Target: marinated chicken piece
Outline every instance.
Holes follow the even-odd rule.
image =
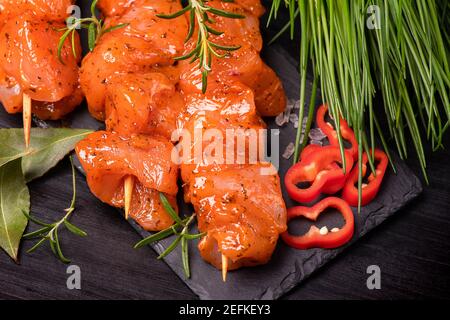
[[[262,70],[264,64],[258,52],[250,46],[243,44],[239,50],[233,51],[228,54],[223,58],[219,59],[213,56],[212,63],[212,72],[210,72],[208,79],[208,83],[215,81],[220,81],[225,82],[229,80],[232,81],[239,81],[253,89],[253,87],[257,81],[259,72]],[[202,74],[198,67],[198,62],[190,63],[190,60],[184,60],[179,62],[180,74],[180,82],[179,86],[182,91],[187,93],[192,92],[202,92]],[[186,53],[191,50],[189,48]]]
[[[124,138],[117,134],[104,131],[100,131],[92,134],[77,144],[76,151],[79,159],[86,173],[88,184],[93,194],[102,201],[116,207],[124,207],[124,180],[129,176],[135,177],[135,184],[130,215],[145,228],[152,231],[164,229],[173,223],[159,202],[159,192],[165,193],[175,205],[175,199],[178,189],[177,182],[178,168],[171,154],[173,145],[164,138],[139,135]]]
[[[265,11],[266,11],[264,7],[261,3],[261,0],[234,0],[234,2],[242,7],[253,15],[259,18],[263,15],[264,15]]]
[[[246,266],[253,266],[266,263],[269,261],[274,250],[280,233],[284,232],[287,228],[286,209],[281,193],[279,178],[274,168],[269,164],[260,164],[239,168],[227,169],[219,172],[198,174],[195,178],[195,183],[191,184],[188,191],[192,203],[198,215],[198,226],[200,231],[208,233],[199,244],[199,249],[203,259],[220,269],[222,265],[222,254],[229,259],[228,269],[231,270]]]
[[[139,7],[144,0],[99,0],[97,5],[102,12],[106,16],[117,16],[122,15],[124,11],[134,5]],[[248,13],[253,15],[259,18],[266,12],[260,0],[234,0],[234,2],[242,7]]]
[[[113,76],[107,86],[106,101],[106,125],[108,130],[117,132],[124,135],[141,134],[159,135],[165,137],[169,142],[177,131],[177,119],[184,109],[184,102],[181,96],[176,90],[174,85],[163,73],[132,74],[131,73]]]
[[[211,35],[211,41],[226,46],[241,46],[238,50],[229,52],[224,58],[213,57],[212,64],[212,71],[208,77],[209,82],[217,80],[224,81],[239,81],[254,90],[257,110],[261,116],[275,116],[283,112],[286,106],[286,98],[282,84],[274,71],[263,62],[260,56],[262,45],[262,39],[260,34],[258,18],[246,12],[237,3],[228,3],[217,0],[208,1],[208,4],[219,9],[244,15],[246,19],[235,19],[213,16],[214,22],[214,28],[225,33],[219,36]],[[198,63],[192,63],[188,60],[180,62],[180,88],[185,92],[202,92],[202,75],[198,67]],[[186,47],[185,53],[191,52],[196,44],[193,38]]]
[[[133,191],[130,213],[130,217],[136,221],[142,228],[148,231],[158,231],[166,229],[174,224],[174,220],[166,212],[160,200],[160,194],[157,190],[144,187],[141,183],[137,183]],[[164,194],[174,210],[178,212],[176,196]],[[118,202],[119,208],[124,206],[123,199],[122,202]]]
[[[8,20],[0,32],[0,38],[3,42],[0,46],[0,100],[8,113],[17,113],[22,111],[22,96],[27,93],[33,101],[33,111],[43,119],[57,119],[72,111],[82,100],[82,95],[79,87],[78,74],[78,64],[81,53],[80,42],[78,36],[74,37],[78,59],[74,57],[69,39],[65,42],[61,52],[63,64],[57,57],[57,46],[62,33],[55,30],[64,27],[63,23],[53,22],[47,22],[27,14],[23,14],[17,18]]]
[[[182,18],[173,20],[159,19],[155,14],[162,13],[171,13],[181,10],[181,5],[178,1],[166,0],[147,0],[139,7],[131,7],[123,16],[108,18],[105,22],[107,26],[113,26],[124,23],[129,23],[129,25],[106,34],[100,40],[93,52],[89,53],[83,61],[81,72],[81,85],[88,101],[89,109],[93,116],[100,120],[105,120],[105,95],[106,85],[115,74],[134,72],[151,72],[153,67],[169,66],[174,63],[174,57],[180,56],[184,49],[184,42],[188,27],[186,19]]]
[[[252,161],[256,163],[260,158],[259,150],[261,135],[261,130],[266,128],[265,124],[257,114],[254,102],[254,96],[252,90],[237,82],[229,82],[225,83],[211,83],[205,95],[201,93],[192,93],[185,96],[186,111],[180,120],[180,127],[184,129],[179,146],[182,159],[181,172],[183,181],[187,184],[192,183],[192,177],[199,172],[210,171],[216,171],[217,168],[221,169],[225,165],[232,167],[247,164]],[[200,145],[204,148],[198,152]],[[188,154],[183,153],[188,150]]]
[[[249,84],[253,88],[255,96],[255,103],[258,109],[259,114],[264,117],[270,117],[278,115],[285,110],[287,103],[287,98],[282,83],[272,68],[264,64],[258,74],[257,79],[253,84]]]
[[[84,96],[80,86],[79,85],[71,95],[60,100],[55,102],[32,101],[32,113],[36,115],[39,119],[46,120],[58,120],[63,118],[74,110],[78,106],[83,102]]]
[[[5,21],[22,15],[27,12],[41,19],[48,21],[64,21],[72,12],[68,9],[76,2],[72,0],[0,0],[0,21]]]
[[[235,19],[216,16],[217,15],[211,15],[215,21],[211,26],[217,30],[219,30],[224,33],[213,37],[214,42],[226,46],[241,46],[245,44],[249,45],[258,52],[262,51],[263,41],[260,30],[260,24],[259,17],[253,15],[246,11],[248,8],[240,5],[236,2],[225,2],[221,0],[208,0],[208,6],[236,14],[242,15],[244,19]]]
[[[99,0],[97,6],[100,9],[104,16],[118,16],[122,15],[125,11],[133,5],[138,2],[142,2],[144,0]]]

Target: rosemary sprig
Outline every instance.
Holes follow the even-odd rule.
[[[57,30],[60,31],[65,31],[59,40],[57,54],[60,61],[64,63],[61,55],[62,49],[66,40],[70,35],[72,47],[72,52],[75,58],[77,56],[75,42],[76,30],[80,28],[88,29],[88,46],[90,51],[94,51],[93,50],[99,38],[106,33],[125,27],[129,24],[127,23],[120,24],[107,28],[106,28],[103,20],[97,18],[95,10],[98,0],[93,0],[90,9],[91,17],[87,18],[83,18],[69,17],[67,20],[67,27]]]
[[[76,235],[84,237],[88,234],[73,224],[69,222],[69,218],[75,210],[76,194],[76,175],[72,157],[70,158],[72,169],[72,173],[73,195],[70,207],[65,209],[66,213],[59,221],[49,224],[42,221],[34,217],[23,211],[23,213],[29,220],[42,227],[42,228],[24,235],[23,238],[27,240],[32,239],[40,239],[34,246],[27,251],[28,253],[32,253],[42,245],[45,241],[49,241],[50,247],[55,256],[60,259],[64,263],[70,263],[70,260],[65,257],[61,248],[58,232],[61,226],[63,225],[71,232]]]
[[[171,14],[158,14],[157,17],[164,19],[173,19],[183,15],[188,12],[190,17],[190,24],[186,42],[188,42],[194,35],[197,26],[198,26],[196,46],[192,51],[182,56],[175,58],[175,60],[184,60],[191,59],[191,63],[199,60],[199,68],[202,74],[202,92],[205,93],[207,89],[207,80],[209,75],[212,70],[212,57],[223,58],[230,54],[230,52],[238,50],[242,46],[227,46],[218,44],[211,40],[211,35],[218,36],[222,35],[224,32],[217,30],[213,28],[214,21],[210,16],[210,14],[227,18],[238,19],[244,19],[245,16],[211,7],[207,4],[208,0],[189,0],[187,6],[175,13]],[[231,2],[228,0],[221,0],[225,2]]]
[[[170,215],[175,222],[175,224],[168,228],[152,235],[138,242],[134,247],[136,249],[143,247],[167,238],[173,235],[177,236],[173,242],[166,249],[166,250],[159,255],[158,259],[161,259],[165,257],[175,250],[181,242],[181,244],[183,267],[186,278],[190,278],[189,251],[188,241],[202,238],[206,233],[192,234],[189,233],[189,229],[195,219],[196,215],[195,213],[190,216],[183,219],[180,218],[170,204],[164,194],[160,193],[160,199],[166,212]]]

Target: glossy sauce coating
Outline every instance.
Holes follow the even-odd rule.
[[[205,95],[198,93],[185,94],[186,111],[180,120],[180,126],[189,133],[190,141],[187,143],[182,136],[179,146],[190,151],[189,161],[183,161],[181,168],[182,179],[186,183],[190,183],[196,174],[207,171],[218,171],[224,168],[234,167],[249,163],[249,154],[250,146],[255,147],[259,130],[265,129],[266,125],[257,114],[252,90],[238,82],[229,82],[225,83],[211,83]],[[202,153],[198,153],[197,148],[201,145],[203,146]],[[256,154],[256,162],[258,159],[257,149],[252,149]],[[202,144],[197,140],[202,139]]]
[[[164,137],[170,141],[177,128],[177,121],[178,117],[184,109],[184,102],[181,96],[176,90],[174,84],[163,73],[148,73],[144,74],[134,73],[129,73],[113,76],[107,86],[106,101],[106,125],[108,130],[117,132],[124,135],[139,134],[159,135]]]
[[[172,58],[192,49],[192,43],[183,44],[187,29],[186,16],[169,21],[172,26],[179,22],[184,26],[164,35],[162,43],[148,50],[148,30],[163,30],[164,20],[159,21],[154,27],[152,19],[132,18],[133,24],[122,30],[113,31],[114,37],[105,34],[93,53],[86,58],[83,82],[92,113],[99,119],[106,119],[108,128],[124,135],[137,132],[160,135],[168,143],[166,132],[175,126],[164,126],[170,115],[159,117],[161,111],[168,110],[168,103],[175,103],[174,114],[178,112],[178,97],[174,89],[175,82],[183,98],[184,111],[179,116],[175,127],[185,130],[194,138],[197,131],[205,133],[212,129],[223,135],[228,130],[258,131],[266,127],[259,115],[275,115],[284,110],[285,98],[281,83],[273,71],[264,64],[259,55],[262,45],[258,18],[263,12],[260,2],[255,0],[242,0],[231,3],[213,0],[207,3],[229,11],[245,14],[247,19],[238,20],[215,17],[219,29],[226,33],[216,37],[215,42],[225,45],[240,44],[242,48],[223,59],[214,60],[206,95],[201,94],[201,77],[196,64],[183,61],[174,66]],[[221,269],[222,253],[230,260],[229,270],[266,263],[272,255],[280,233],[286,230],[286,209],[281,193],[279,177],[270,165],[264,164],[257,158],[255,164],[249,164],[249,137],[244,134],[244,163],[214,163],[217,150],[206,150],[215,137],[207,138],[201,141],[187,139],[183,136],[179,145],[187,144],[187,149],[191,150],[200,145],[207,156],[201,162],[189,161],[181,164],[185,200],[192,203],[198,215],[199,229],[207,234],[199,243],[200,253],[206,261]],[[169,201],[175,201],[173,194],[142,181],[137,172],[127,169],[128,163],[147,161],[149,166],[157,166],[171,155],[166,152],[148,151],[146,156],[115,139],[130,140],[115,133],[102,133],[109,137],[94,136],[79,144],[77,151],[88,174],[88,182],[95,195],[112,205],[123,206],[123,178],[130,174],[138,177],[139,183],[135,187],[130,215],[148,230],[158,230],[173,223],[162,209],[157,196],[159,190],[169,195]],[[116,3],[103,0],[99,3],[105,15],[117,15],[107,22],[112,25],[126,21],[124,17],[142,11],[142,3],[155,5],[155,1],[120,1]],[[166,55],[167,46],[178,41],[182,44],[175,55]],[[161,11],[167,13],[180,10],[179,1],[158,1],[162,5],[170,3],[179,7]],[[225,139],[217,144],[222,153],[230,151]],[[163,181],[176,184],[176,177],[169,176]],[[96,151],[89,150],[89,145],[97,145]],[[107,174],[103,166],[114,172]],[[160,93],[166,99],[158,99]]]
[[[8,113],[22,112],[22,94],[27,93],[33,101],[33,110],[41,119],[58,119],[71,111],[83,100],[78,81],[78,63],[81,56],[81,49],[78,34],[75,38],[75,42],[78,59],[73,56],[71,44],[69,40],[65,42],[61,52],[61,56],[64,64],[57,58],[57,48],[59,39],[63,33],[56,30],[65,26],[62,22],[48,22],[27,14],[22,14],[21,16],[8,20],[0,32],[0,38],[2,42],[0,49],[0,100]]]
[[[284,202],[281,196],[280,182],[276,171],[269,165],[260,164],[239,168],[229,169],[214,173],[206,173],[196,176],[194,184],[191,184],[189,190],[191,201],[198,215],[199,229],[208,232],[208,236],[202,239],[199,245],[200,253],[204,259],[220,269],[221,266],[221,254],[225,254],[231,261],[229,265],[230,270],[245,266],[252,266],[268,262],[277,243],[278,235],[286,230],[286,210]]]
[[[264,7],[261,3],[261,0],[234,0],[234,3],[238,4],[243,7],[246,11],[250,12],[253,15],[257,17],[261,17],[265,12],[266,11]]]
[[[164,0],[152,1],[142,1],[142,5],[129,8],[122,16],[108,18],[105,23],[108,27],[124,23],[130,23],[127,27],[121,28],[104,35],[97,44],[93,52],[89,53],[83,60],[81,71],[81,86],[86,96],[91,114],[99,120],[105,120],[105,103],[106,85],[115,74],[134,72],[150,72],[156,67],[172,65],[175,57],[179,56],[183,51],[185,34],[187,33],[187,22],[183,17],[175,20],[168,20],[157,18],[156,13],[172,13],[182,9],[179,1]]]
[[[190,151],[188,161],[181,164],[185,201],[192,203],[197,214],[199,229],[207,234],[199,243],[199,249],[203,259],[220,269],[222,265],[222,255],[228,257],[228,270],[267,263],[272,255],[280,233],[286,230],[286,208],[282,197],[278,175],[272,166],[262,163],[257,136],[256,141],[252,139],[251,132],[258,134],[267,127],[259,116],[278,114],[284,110],[286,102],[283,88],[279,79],[271,69],[265,65],[260,56],[262,40],[259,30],[258,9],[259,1],[237,1],[233,3],[211,0],[207,4],[220,9],[246,15],[246,19],[230,19],[214,16],[214,28],[225,32],[221,35],[211,37],[212,41],[225,46],[241,45],[240,49],[232,52],[224,58],[218,59],[214,58],[212,70],[208,78],[208,91],[202,95],[201,73],[197,63],[191,64],[187,61],[179,62],[180,74],[179,87],[185,99],[186,110],[180,121],[181,127],[190,134],[189,144],[183,135],[179,146]],[[186,46],[185,53],[190,52],[195,44],[193,39]],[[230,162],[224,157],[230,150],[235,156]],[[203,146],[200,160],[195,152],[198,146]],[[238,140],[246,144],[237,149]],[[214,130],[218,135],[207,135]],[[200,141],[197,132],[203,133]]]
[[[118,16],[122,15],[125,11],[133,5],[137,4],[138,3],[143,1],[141,0],[99,0],[97,6],[105,16]]]
[[[139,6],[144,0],[98,0],[98,6],[104,15],[108,16],[121,15],[128,8],[134,5]],[[259,17],[263,15],[265,11],[265,9],[262,5],[260,0],[234,0],[234,3],[236,3],[243,7],[244,9],[253,15]]]
[[[174,202],[178,189],[177,182],[178,168],[171,156],[173,145],[164,138],[139,135],[128,137],[123,137],[113,132],[99,131],[92,134],[77,144],[76,151],[79,159],[86,173],[89,187],[93,194],[104,202],[117,207],[124,207],[124,179],[128,176],[135,177],[134,199],[130,212],[130,216],[135,218],[140,223],[149,230],[161,230],[170,225],[171,221],[159,202],[159,192],[166,194]],[[153,217],[152,221],[148,220]]]
[[[43,19],[47,21],[64,21],[71,13],[70,6],[76,2],[72,0],[0,0],[0,26],[2,21],[3,21],[20,16],[27,12],[40,19]]]
[[[158,231],[166,229],[173,225],[174,221],[166,212],[160,200],[159,192],[154,189],[145,188],[142,184],[138,183],[135,186],[133,193],[130,211],[130,217],[136,221],[141,227],[148,231]],[[166,198],[177,213],[178,211],[176,196],[165,194]],[[123,202],[118,202],[115,206],[123,207]]]
[[[286,99],[282,83],[273,70],[268,67],[261,59],[260,54],[262,47],[262,38],[260,32],[258,16],[253,15],[238,3],[228,3],[217,0],[207,2],[210,6],[245,16],[245,19],[231,19],[213,15],[215,29],[222,31],[222,35],[211,35],[211,41],[226,46],[241,46],[238,50],[229,52],[224,58],[213,57],[212,64],[213,66],[208,81],[227,81],[239,81],[254,90],[257,109],[261,116],[275,116],[284,111],[286,104]],[[181,61],[180,66],[181,71],[180,87],[184,92],[202,91],[202,76],[196,63],[192,64],[188,61]],[[195,38],[187,44],[185,53],[191,52],[195,45]]]

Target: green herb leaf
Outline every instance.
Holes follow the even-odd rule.
[[[26,150],[24,143],[23,129],[0,129],[0,167],[13,160],[22,158],[22,167],[27,183],[43,175],[60,161],[71,151],[73,150],[76,144],[92,131],[81,129],[71,129],[49,128],[45,129],[35,128],[31,128],[31,141],[30,148]]]
[[[65,221],[64,219],[64,223],[67,229],[74,234],[82,237],[86,237],[87,235],[87,233],[71,223],[66,219]]]
[[[28,213],[23,210],[22,209],[22,213],[27,217],[27,219],[41,226],[46,227],[52,227],[52,225],[51,224],[47,224],[32,216]]]
[[[59,59],[62,64],[65,64],[62,58],[62,50],[64,46],[64,44],[66,40],[73,30],[71,29],[67,29],[61,37],[58,44],[57,51],[57,55]]]
[[[156,16],[162,19],[173,19],[179,17],[184,14],[190,10],[191,10],[192,6],[190,5],[187,6],[181,10],[170,15],[161,14],[157,14]]]
[[[6,164],[0,167],[0,247],[5,250],[12,259],[18,262],[18,250],[21,238],[28,221],[21,211],[28,212],[30,207],[30,197],[21,168],[21,162],[17,159]]]
[[[64,256],[61,249],[59,241],[58,233],[58,229],[56,228],[55,227],[54,234],[54,241],[56,253],[59,258],[62,262],[67,264],[71,262],[71,261]]]
[[[245,19],[245,16],[240,14],[236,14],[231,12],[229,12],[211,7],[209,7],[208,11],[218,16],[220,16],[233,19]]]
[[[171,14],[158,14],[157,17],[165,19],[174,19],[183,15],[189,11],[189,30],[186,38],[186,42],[191,39],[195,31],[197,31],[197,38],[196,47],[191,51],[179,57],[176,57],[175,60],[185,60],[191,58],[191,64],[199,59],[199,69],[202,75],[202,92],[206,94],[209,73],[212,71],[212,60],[213,56],[220,58],[226,57],[227,53],[240,49],[240,46],[226,46],[217,44],[210,40],[211,35],[220,36],[223,32],[212,27],[211,24],[215,23],[214,19],[210,17],[210,14],[227,18],[236,19],[245,19],[243,15],[222,10],[209,6],[207,0],[189,0],[188,5],[181,10]],[[216,49],[226,51],[226,54],[219,54]]]
[[[182,257],[183,267],[185,274],[186,278],[190,278],[190,273],[189,254],[189,250],[188,241],[184,236],[181,241],[182,253]]]
[[[32,253],[38,249],[47,239],[45,238],[43,238],[37,242],[34,246],[27,250],[27,253]]]
[[[183,225],[183,223],[181,219],[172,207],[168,200],[163,193],[160,193],[160,200],[165,210],[171,217],[174,221],[181,225]]]
[[[157,259],[161,259],[165,257],[171,253],[178,245],[183,237],[182,236],[178,236],[172,243],[172,244],[168,246],[164,252],[160,254]]]
[[[188,240],[194,240],[199,239],[205,236],[207,234],[205,233],[201,233],[197,234],[185,234],[184,237],[185,238]]]
[[[50,226],[48,227],[44,227],[33,232],[28,233],[24,235],[23,236],[22,238],[27,240],[32,239],[37,237],[41,237],[42,235],[46,234],[50,231],[52,227]]]
[[[11,161],[18,159],[28,154],[29,152],[25,150],[25,148],[23,133],[23,129],[0,129],[0,167]]]
[[[31,132],[31,143],[29,151],[29,154],[23,157],[22,164],[23,171],[27,182],[31,181],[42,176],[63,159],[68,153],[72,151],[77,143],[93,131],[81,129],[66,129],[54,128],[42,129],[34,128]],[[22,130],[18,131],[19,141],[23,135]],[[1,130],[0,132],[0,139],[1,137]]]
[[[129,23],[121,23],[123,24],[119,24],[108,28],[103,31],[103,34],[111,32],[125,27],[129,25]]]
[[[90,51],[92,52],[94,49],[96,41],[96,36],[97,38],[96,31],[97,29],[95,24],[94,23],[90,23],[88,27],[88,46]]]
[[[175,234],[176,228],[175,226],[161,231],[152,235],[138,242],[134,247],[136,249],[141,248],[152,243],[159,241],[168,237],[174,234]]]
[[[84,237],[88,234],[68,221],[71,215],[75,211],[76,191],[75,169],[72,158],[70,157],[72,170],[73,195],[70,207],[64,211],[67,213],[58,221],[51,224],[47,224],[31,216],[24,211],[24,216],[28,217],[30,220],[45,227],[22,236],[25,239],[32,239],[36,237],[42,238],[28,251],[30,253],[34,251],[39,247],[47,240],[49,241],[50,247],[55,256],[64,263],[68,263],[71,261],[66,258],[62,252],[59,239],[58,232],[59,227],[64,224],[68,230],[75,234]]]

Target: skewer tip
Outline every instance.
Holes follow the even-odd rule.
[[[127,176],[124,182],[124,193],[125,213],[125,219],[128,220],[130,210],[131,206],[132,197],[134,186],[134,177],[132,176]]]
[[[224,255],[222,253],[222,274],[223,282],[226,282],[228,269],[228,258]]]
[[[27,94],[23,94],[23,119],[24,137],[25,145],[27,149],[28,149],[30,145],[31,119],[32,110],[31,103],[31,98]]]

